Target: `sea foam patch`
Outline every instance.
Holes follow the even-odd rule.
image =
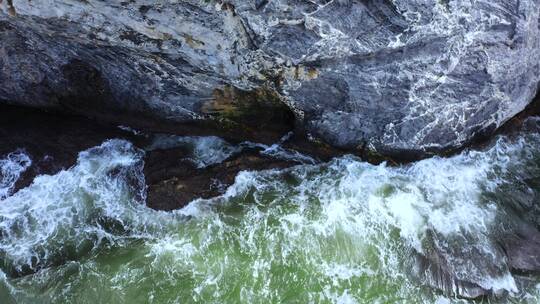
[[[32,162],[31,157],[22,150],[17,150],[7,155],[3,158],[0,158],[0,200],[5,198],[10,195],[14,188],[15,184],[21,175],[23,173],[31,166]]]
[[[43,175],[36,177],[32,185],[0,201],[0,253],[6,272],[11,274],[26,273],[60,263],[65,260],[77,259],[84,253],[98,248],[104,244],[111,244],[134,238],[151,236],[150,230],[157,229],[166,222],[163,218],[165,214],[149,210],[144,206],[145,186],[142,170],[142,152],[133,147],[131,143],[120,140],[110,140],[97,147],[80,152],[76,166],[53,175]]]

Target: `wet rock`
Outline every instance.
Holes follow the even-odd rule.
[[[521,272],[540,273],[540,232],[533,226],[523,221],[512,233],[505,236],[501,241],[501,245],[503,248],[507,257],[509,266],[514,270]]]
[[[444,293],[449,296],[459,297],[473,299],[489,295],[490,291],[485,289],[474,283],[457,279],[455,275],[448,267],[447,261],[442,260],[440,256],[434,255],[427,257],[421,254],[415,253],[416,271],[422,283],[433,288],[440,290]]]
[[[0,105],[0,157],[19,149],[27,154],[32,161],[32,165],[23,173],[15,185],[15,191],[30,185],[35,176],[45,174],[55,174],[61,170],[66,169],[74,165],[80,152],[100,144],[107,139],[116,138],[123,138],[132,140],[136,142],[141,140],[131,134],[116,127],[90,120],[83,117],[71,116],[55,113],[45,113],[32,109]]]
[[[538,119],[540,116],[540,96],[537,96],[524,110],[504,124],[497,132],[497,134],[502,134],[508,136],[514,137],[518,136],[524,132],[533,133],[537,133],[540,131],[540,127],[538,125]]]
[[[468,298],[491,296],[501,297],[517,291],[522,284],[530,284],[530,277],[540,274],[540,225],[538,220],[539,212],[537,204],[537,178],[528,179],[531,175],[536,176],[538,165],[533,158],[526,168],[521,167],[517,170],[511,167],[504,173],[500,171],[498,178],[509,182],[498,185],[496,191],[484,197],[485,201],[496,204],[499,211],[495,223],[485,235],[473,235],[465,231],[455,236],[442,235],[429,230],[424,240],[421,252],[414,250],[415,264],[411,267],[413,276],[424,284],[438,289],[447,295]]]
[[[145,167],[144,171],[148,188],[147,204],[150,208],[169,211],[182,208],[192,201],[199,198],[208,199],[223,194],[229,186],[233,184],[236,176],[240,171],[249,170],[257,171],[271,169],[280,169],[300,164],[296,162],[280,160],[263,155],[256,149],[245,149],[237,154],[230,157],[221,163],[204,168],[198,168],[194,163],[187,159],[190,155],[184,148],[163,150],[155,150],[148,153],[145,159]]]
[[[45,108],[58,108],[116,122],[184,134],[215,134],[231,139],[273,142],[292,126],[291,116],[294,112],[294,127],[311,141],[373,157],[388,156],[409,160],[460,148],[479,137],[487,136],[526,107],[536,93],[540,72],[539,2],[533,0],[449,1],[400,0],[396,1],[289,1],[211,1],[195,0],[161,3],[143,0],[121,2],[20,0],[13,3],[18,17],[0,16],[0,94],[7,102]]]
[[[433,230],[428,231],[423,241],[422,253],[415,250],[416,262],[414,274],[425,284],[443,291],[446,295],[467,298],[476,298],[488,295],[501,295],[510,291],[515,292],[506,288],[512,288],[512,284],[498,284],[497,281],[504,281],[510,276],[509,267],[506,262],[507,257],[504,251],[493,241],[481,235],[474,235],[464,230],[458,235],[443,235]]]
[[[99,145],[106,140],[116,138],[129,140],[142,149],[149,147],[154,137],[150,134],[134,132],[78,116],[65,115],[53,112],[46,113],[33,109],[0,105],[0,156],[19,150],[28,155],[33,162],[15,183],[14,192],[31,184],[36,176],[45,174],[50,175],[55,174],[74,165],[80,152]],[[144,174],[148,187],[148,206],[161,210],[171,210],[178,209],[198,198],[211,198],[221,194],[233,183],[237,173],[243,170],[261,170],[288,167],[299,163],[294,161],[280,160],[260,153],[261,148],[243,148],[221,163],[202,168],[192,161],[194,149],[185,144],[171,149],[152,149],[146,153]]]
[[[511,278],[509,274],[527,275],[540,273],[540,232],[532,225],[514,217],[512,226],[491,235],[492,245],[483,247],[473,236],[459,236],[458,241],[447,237],[431,237],[426,240],[428,244],[421,254],[413,249],[414,262],[412,275],[422,283],[437,289],[449,296],[473,299],[485,296],[503,296],[511,292],[517,292],[517,290],[508,290],[502,288],[509,288],[514,279],[520,280],[519,276]]]

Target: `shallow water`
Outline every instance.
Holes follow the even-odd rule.
[[[374,166],[349,155],[325,164],[307,164],[280,171],[242,172],[224,196],[215,199],[196,201],[184,209],[171,213],[154,211],[144,206],[145,189],[142,171],[144,152],[121,140],[112,140],[80,154],[77,165],[53,176],[39,176],[31,186],[5,198],[0,197],[0,303],[441,303],[467,303],[471,301],[446,296],[422,283],[414,273],[416,253],[428,255],[434,247],[443,252],[459,279],[479,281],[483,288],[495,290],[500,295],[478,301],[488,303],[539,303],[540,297],[540,278],[518,276],[510,273],[505,259],[497,252],[497,241],[501,234],[501,225],[511,230],[518,216],[538,226],[537,200],[540,189],[540,135],[525,134],[513,139],[502,138],[482,152],[471,151],[449,158],[434,158],[401,167]],[[193,148],[194,161],[202,167],[219,161],[237,148],[215,138],[199,142],[195,137],[183,140],[161,138],[155,145],[189,144]],[[22,170],[24,163],[12,170]]]

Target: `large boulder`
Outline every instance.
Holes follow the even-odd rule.
[[[90,0],[14,0],[10,18],[6,4],[0,19],[0,99],[9,103],[67,110],[137,126],[170,124],[194,132],[209,132],[236,138],[275,138],[293,128],[304,133],[309,140],[366,155],[379,154],[400,158],[412,158],[459,149],[477,137],[489,134],[526,107],[536,95],[540,72],[539,0],[332,0],[234,0],[228,1],[202,0],[171,1],[133,0],[121,2]]]

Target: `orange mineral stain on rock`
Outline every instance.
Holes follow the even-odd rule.
[[[182,35],[186,43],[191,47],[195,49],[200,48],[202,48],[205,44],[205,43],[201,41],[196,39],[192,36],[188,34],[184,34]]]
[[[284,71],[284,76],[299,81],[313,80],[319,77],[319,72],[316,68],[303,66],[296,66],[289,68]]]

